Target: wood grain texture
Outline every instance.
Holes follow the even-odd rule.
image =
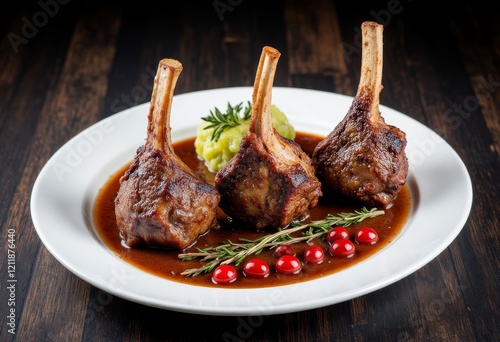
[[[368,4],[323,0],[311,2],[288,0],[270,2],[258,1],[221,1],[229,7],[218,13],[213,2],[193,3],[144,1],[139,4],[79,2],[50,2],[52,16],[36,1],[18,2],[13,11],[0,11],[0,164],[0,231],[4,241],[0,247],[0,341],[410,341],[499,341],[500,294],[497,289],[500,282],[500,217],[498,209],[500,194],[500,23],[495,12],[479,2],[462,1],[447,8],[411,1],[375,1]],[[338,304],[290,314],[249,317],[224,317],[193,315],[143,306],[112,295],[92,286],[71,273],[52,256],[39,239],[30,217],[30,196],[36,177],[49,158],[71,138],[94,123],[120,111],[150,100],[158,60],[166,57],[179,59],[184,67],[176,88],[176,94],[223,87],[252,86],[262,46],[271,45],[282,52],[274,85],[314,89],[352,95],[356,93],[361,65],[358,29],[363,20],[375,20],[384,24],[384,62],[381,103],[404,113],[429,127],[446,140],[463,160],[472,178],[474,197],[473,207],[466,225],[449,247],[422,268],[393,284],[363,296]],[[16,336],[8,332],[7,236],[9,229],[16,231]],[[26,27],[38,19],[34,32]],[[332,107],[332,117],[344,115]],[[15,35],[23,41],[17,45],[12,40]],[[194,328],[180,329],[186,322]]]
[[[304,6],[303,2],[295,0],[289,0],[285,2],[285,16],[287,24],[287,42],[288,52],[290,56],[290,74],[346,74],[346,63],[342,48],[340,28],[338,24],[338,15],[331,1],[321,0],[309,6]]]

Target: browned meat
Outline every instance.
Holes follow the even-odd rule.
[[[405,154],[406,140],[405,133],[395,127],[386,124],[379,111],[379,95],[382,88],[382,44],[383,26],[373,22],[363,22],[362,27],[362,40],[363,44],[361,76],[358,91],[346,116],[324,140],[317,145],[312,157],[317,175],[323,185],[323,193],[329,193],[340,194],[349,198],[374,206],[389,207],[406,181],[408,170],[408,162]]]
[[[159,64],[155,81],[148,118],[147,137],[145,145],[138,151],[131,166],[120,179],[120,187],[115,202],[115,212],[120,235],[128,246],[134,246],[139,244],[156,245],[172,248],[182,249],[193,243],[199,235],[218,225],[216,218],[220,196],[214,187],[201,180],[193,171],[176,156],[171,143],[170,112],[175,85],[182,68],[178,61],[171,59],[162,59]]]
[[[309,209],[317,204],[321,191],[321,185],[314,174],[314,170],[308,157],[295,142],[282,137],[277,133],[272,125],[271,116],[271,108],[272,86],[280,52],[270,47],[264,47],[262,53],[256,76],[252,99],[252,108],[251,121],[249,130],[242,140],[237,153],[224,168],[217,173],[215,179],[215,185],[221,195],[221,207],[228,216],[241,221],[258,229],[262,229],[266,227],[285,227],[293,220],[307,218]]]

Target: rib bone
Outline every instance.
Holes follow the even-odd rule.
[[[131,165],[120,180],[120,186],[115,202],[115,213],[120,234],[126,244],[131,247],[143,243],[149,245],[159,245],[165,247],[182,249],[193,243],[199,235],[218,225],[216,219],[218,204],[220,197],[215,188],[202,180],[175,154],[171,141],[170,114],[175,85],[182,68],[178,61],[171,59],[163,59],[159,63],[148,116],[147,136],[145,145],[139,149]]]
[[[249,130],[243,138],[237,153],[224,168],[217,173],[215,179],[215,184],[221,195],[221,201],[220,205],[227,215],[259,229],[271,226],[276,227],[284,227],[294,220],[307,217],[310,208],[315,206],[321,193],[321,185],[314,174],[314,170],[308,157],[295,142],[284,138],[279,135],[272,125],[271,109],[272,89],[275,72],[280,54],[278,50],[267,46],[263,48],[256,75],[252,100],[252,112]]]
[[[370,119],[373,122],[380,120],[379,103],[379,95],[383,88],[382,83],[383,61],[383,26],[373,22],[364,22],[362,25],[362,40],[363,44],[360,80],[356,97],[359,99],[365,99],[371,103],[369,111]]]
[[[360,81],[357,93],[348,112],[343,119],[327,137],[317,145],[312,157],[317,176],[322,183],[324,194],[339,194],[345,197],[370,205],[390,207],[399,192],[406,181],[408,170],[408,162],[405,154],[406,140],[405,133],[396,127],[386,124],[379,111],[379,95],[382,89],[382,80],[383,44],[382,40],[383,26],[373,22],[363,22],[362,27],[362,63]]]
[[[155,86],[153,90],[150,105],[150,110],[148,116],[148,130],[147,142],[159,150],[166,151],[172,151],[171,143],[170,126],[169,128],[171,108],[175,86],[182,69],[181,63],[173,59],[162,59],[159,64],[155,81]]]

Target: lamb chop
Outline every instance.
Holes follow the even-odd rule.
[[[321,185],[315,175],[310,159],[294,141],[281,137],[272,125],[271,116],[271,103],[273,82],[278,60],[281,54],[277,49],[265,46],[262,52],[255,80],[252,98],[252,110],[249,130],[242,139],[237,154],[215,175],[215,186],[221,195],[220,208],[230,217],[259,229],[270,227],[286,227],[291,221],[307,218],[310,208],[316,205],[321,194]]]
[[[115,202],[115,213],[120,234],[126,245],[132,247],[140,244],[155,245],[170,248],[182,249],[193,243],[199,235],[218,225],[217,218],[217,210],[220,196],[213,186],[208,184],[195,174],[174,152],[171,141],[170,114],[175,85],[182,68],[181,62],[171,59],[161,59],[157,70],[148,117],[147,136],[145,144],[138,150],[131,165],[120,179],[120,186]]]
[[[379,95],[382,88],[382,68],[383,26],[373,22],[363,22],[362,27],[362,63],[360,81],[357,93],[348,112],[344,118],[325,139],[318,144],[312,155],[313,164],[316,169],[316,174],[323,186],[322,190],[325,194],[329,193],[340,194],[356,201],[375,206],[389,208],[406,181],[408,170],[408,162],[405,154],[406,140],[406,134],[396,127],[386,124],[379,111]]]

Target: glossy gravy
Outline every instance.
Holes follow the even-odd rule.
[[[347,228],[352,236],[358,227],[369,226],[375,229],[379,235],[379,241],[373,245],[356,244],[356,254],[349,259],[330,256],[328,252],[328,245],[324,240],[316,239],[315,243],[323,247],[326,251],[325,261],[319,265],[304,263],[300,273],[293,275],[283,275],[274,271],[275,258],[271,251],[265,251],[257,256],[268,262],[272,272],[266,279],[244,277],[241,270],[243,265],[238,266],[238,279],[233,283],[225,285],[216,285],[211,280],[211,274],[204,274],[194,277],[181,276],[182,271],[192,268],[198,268],[202,265],[198,260],[182,261],[177,256],[181,251],[157,248],[141,247],[127,248],[119,237],[114,208],[114,202],[119,186],[119,179],[128,167],[128,164],[123,166],[108,178],[99,192],[94,204],[93,213],[95,227],[100,237],[107,247],[123,260],[147,272],[169,280],[193,285],[211,287],[251,288],[277,286],[306,281],[332,274],[362,261],[380,251],[394,240],[406,222],[410,212],[411,204],[410,192],[405,184],[391,209],[386,209],[384,215],[367,220]],[[221,229],[212,230],[200,237],[194,245],[189,247],[186,251],[218,245],[222,241],[232,240],[236,242],[239,238],[254,239],[274,231],[255,232],[248,228],[237,226],[227,221],[222,211],[220,217]],[[190,167],[210,183],[214,176],[198,158],[194,149],[194,137],[173,144],[176,154]],[[309,220],[321,220],[329,213],[349,212],[362,209],[359,204],[355,205],[332,200],[325,195],[320,198],[319,205],[311,210]],[[323,137],[297,132],[296,140],[309,155]],[[307,245],[303,243],[291,245],[298,258],[302,260],[302,254]]]

